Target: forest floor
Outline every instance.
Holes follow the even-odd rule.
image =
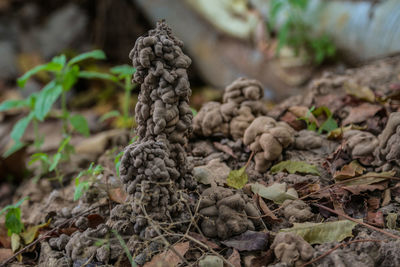
[[[193,134],[186,148],[189,162],[193,168],[193,174],[198,184],[194,191],[189,192],[188,217],[183,231],[172,222],[158,222],[146,217],[160,234],[157,238],[137,240],[130,235],[90,235],[110,219],[121,216],[112,211],[117,205],[122,215],[130,205],[126,203],[127,196],[119,178],[116,157],[135,135],[133,131],[112,128],[113,119],[98,124],[96,115],[87,110],[90,131],[95,133],[86,139],[76,136],[72,139],[76,153],[72,155],[71,160],[60,165],[61,179],[51,179],[51,175],[37,180],[29,179],[23,180],[16,190],[6,182],[0,187],[1,207],[29,196],[21,205],[21,219],[25,226],[19,241],[8,236],[3,216],[0,220],[0,265],[9,266],[150,266],[385,266],[400,266],[400,163],[400,57],[394,57],[376,61],[358,68],[326,73],[309,84],[302,95],[294,96],[270,108],[266,115],[278,121],[284,121],[294,129],[294,141],[282,150],[282,156],[273,162],[266,172],[260,172],[255,169],[254,156],[241,138],[235,140],[216,134],[206,137]],[[60,134],[53,129],[61,128],[58,121],[50,119],[40,129],[46,136],[43,147],[49,151],[58,146]],[[28,147],[4,163],[3,170],[22,172],[31,152]],[[241,233],[233,236],[210,229],[204,221],[213,220],[226,224],[233,223],[227,228]],[[221,210],[222,205],[234,211],[221,218],[210,207]],[[200,198],[214,198],[214,206],[198,204]],[[79,182],[73,179],[93,161],[93,169],[82,173]],[[31,164],[32,177],[40,172],[39,165]],[[1,116],[3,121],[15,115],[7,113]],[[11,131],[3,123],[2,131]],[[92,171],[99,164],[101,171]],[[76,243],[69,242],[71,238],[76,238]],[[248,208],[250,202],[255,209]]]

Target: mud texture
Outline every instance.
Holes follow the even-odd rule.
[[[252,121],[257,117],[267,113],[266,108],[262,101],[263,95],[263,90],[262,86],[258,81],[244,78],[239,78],[225,88],[222,104],[218,102],[209,102],[204,105],[194,119],[194,133],[200,136],[208,137],[209,136],[216,136],[231,137],[235,140],[242,139],[245,131]]]
[[[210,187],[203,192],[201,201],[199,205],[199,213],[202,218],[200,226],[205,236],[210,237],[218,237],[223,240],[236,235],[243,233],[248,230],[254,230],[262,223],[260,219],[256,218],[260,216],[258,210],[246,196],[242,194],[233,192],[229,189],[221,187]],[[249,215],[252,219],[248,219]]]
[[[192,130],[192,112],[188,104],[191,91],[187,73],[187,69],[191,63],[191,59],[182,52],[183,43],[172,35],[171,31],[164,22],[159,22],[155,30],[151,30],[147,35],[138,38],[133,49],[129,55],[136,70],[133,81],[141,85],[138,101],[135,110],[135,117],[138,125],[137,130],[138,140],[125,149],[120,166],[121,179],[129,196],[132,207],[132,212],[136,217],[134,221],[134,233],[143,236],[154,236],[156,232],[152,231],[145,234],[143,232],[147,225],[142,208],[145,208],[150,217],[155,220],[167,221],[180,215],[184,205],[180,199],[179,189],[193,187],[194,183],[191,172],[187,162],[184,146],[187,142],[187,137]]]
[[[255,169],[259,172],[265,172],[273,164],[271,163],[281,158],[283,149],[287,147],[294,142],[294,137],[295,131],[285,122],[277,122],[272,118],[264,116],[260,116],[254,120],[246,130],[244,136],[244,144],[249,145],[251,150],[255,153],[254,160],[255,158]]]

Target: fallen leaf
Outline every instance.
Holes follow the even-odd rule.
[[[12,233],[11,238],[11,248],[13,252],[16,252],[21,246],[21,238],[18,234]]]
[[[358,179],[349,181],[342,183],[343,186],[363,185],[367,185],[376,183],[384,181],[394,176],[395,175],[395,171],[390,171],[388,172],[383,172],[379,173],[373,172],[369,172],[361,176],[360,176],[356,178]]]
[[[213,142],[214,147],[223,152],[224,152],[229,155],[236,159],[237,159],[237,157],[234,153],[232,149],[232,148],[229,147],[229,146],[221,144],[222,143],[217,142]]]
[[[353,80],[349,80],[344,83],[344,87],[345,91],[348,95],[351,95],[359,99],[364,100],[371,102],[375,102],[375,95],[374,93],[369,87],[361,85],[357,83]]]
[[[367,213],[367,222],[373,225],[380,227],[384,227],[384,222],[383,213],[381,211],[375,212],[370,211],[370,212]]]
[[[273,174],[285,171],[292,174],[297,173],[321,175],[316,167],[316,166],[311,165],[303,161],[292,161],[288,160],[286,161],[282,161],[279,163],[271,167],[270,172]]]
[[[380,205],[380,200],[382,200],[378,197],[369,197],[367,201],[369,210],[375,210],[379,209]]]
[[[362,175],[365,170],[365,168],[360,165],[356,160],[353,160],[352,162],[348,164],[343,166],[341,170],[334,173],[333,178],[336,180],[342,180],[351,178]]]
[[[274,261],[275,257],[274,258],[274,253],[272,249],[270,249],[265,252],[261,252],[261,256],[255,257],[250,260],[250,264],[247,266],[252,267],[266,267]]]
[[[343,126],[355,123],[360,123],[365,121],[369,118],[373,117],[376,113],[382,109],[382,106],[366,103],[364,103],[360,105],[352,108],[351,109],[348,116],[346,118],[342,123]]]
[[[259,205],[265,216],[264,218],[268,218],[266,219],[272,222],[279,222],[282,220],[278,218],[274,215],[274,214],[269,208],[262,198],[257,194],[256,193],[257,199],[257,201]]]
[[[244,185],[248,182],[248,176],[246,172],[246,166],[244,166],[238,170],[231,170],[228,176],[226,181],[228,186],[232,187],[236,189],[242,189]]]
[[[317,120],[308,107],[304,106],[293,106],[288,109],[291,113],[292,113],[298,118],[307,118],[310,123],[315,123],[318,127],[319,125],[319,124]]]
[[[369,191],[371,192],[375,190],[385,190],[387,187],[389,182],[385,181],[383,182],[382,182],[371,184],[364,184],[348,186],[341,187],[344,189],[350,192],[354,195],[358,195],[362,192]]]
[[[307,125],[306,125],[305,121],[301,120],[299,120],[297,116],[296,116],[291,112],[287,111],[281,118],[280,116],[280,121],[283,121],[287,123],[294,129],[297,131],[299,131],[306,128]]]
[[[49,226],[50,222],[50,218],[48,221],[48,222],[42,224],[29,227],[24,231],[20,234],[24,241],[25,245],[27,245],[33,242],[34,240],[38,235],[39,230],[42,228]]]
[[[248,230],[248,231],[224,241],[221,241],[221,243],[229,247],[235,248],[239,251],[248,251],[263,250],[267,248],[269,234],[264,232],[260,232],[252,231]]]
[[[108,195],[111,200],[117,203],[121,204],[125,204],[125,199],[126,201],[127,196],[126,192],[120,187],[116,188],[115,188],[108,190]]]
[[[352,124],[349,125],[344,127],[340,127],[335,129],[331,131],[327,134],[327,139],[338,139],[342,138],[344,133],[350,130],[364,130],[367,128],[365,127],[359,126]]]
[[[148,262],[142,267],[158,267],[160,262],[165,262],[169,264],[168,266],[177,266],[182,262],[180,257],[178,257],[170,248],[168,251],[155,255],[150,262]],[[183,243],[178,243],[174,245],[173,246],[176,252],[177,252],[183,257],[189,249],[189,246],[190,242],[181,242]]]
[[[209,240],[205,237],[197,233],[193,232],[189,232],[188,234],[197,240],[202,242],[209,246],[211,248],[215,250],[218,249],[216,250],[220,249],[220,246],[213,242]]]
[[[199,267],[223,267],[224,265],[223,261],[221,258],[222,256],[220,257],[212,255],[206,255],[205,257],[199,260]]]
[[[88,222],[88,226],[91,228],[97,228],[97,226],[105,222],[104,218],[99,214],[90,214],[87,216]]]
[[[285,200],[289,199],[293,200],[298,198],[297,192],[296,191],[292,192],[291,191],[287,192],[286,187],[287,189],[286,183],[275,183],[267,187],[259,183],[256,183],[251,185],[251,189],[253,193],[257,194],[264,198],[271,200],[276,203],[278,204],[282,204]]]
[[[309,222],[303,223],[294,223],[294,226],[291,228],[281,229],[280,232],[293,232],[302,237],[306,241],[311,244],[320,244],[330,242],[339,242],[348,237],[352,237],[352,229],[358,224],[348,220],[339,220],[339,221],[319,223],[313,223]]]
[[[387,217],[386,218],[386,224],[389,229],[397,229],[397,222],[398,214],[394,213],[388,213]]]
[[[233,253],[229,256],[228,261],[229,262],[235,267],[241,267],[241,260],[240,255],[238,251],[239,250],[233,249]]]
[[[0,248],[0,263],[1,263],[6,260],[12,256],[13,256],[13,251],[9,248]]]
[[[9,235],[8,237],[7,230],[7,229],[4,223],[3,223],[1,224],[0,225],[0,244],[5,248],[11,248],[11,239]]]
[[[390,203],[391,199],[391,190],[392,189],[388,188],[384,191],[382,203],[382,207],[386,206]]]

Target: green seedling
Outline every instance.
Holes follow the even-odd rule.
[[[333,119],[333,115],[331,111],[325,106],[323,106],[316,108],[313,105],[308,111],[305,117],[299,117],[298,120],[302,120],[306,122],[307,126],[307,129],[312,131],[316,131],[320,134],[327,132],[325,133],[327,133],[337,128],[338,128],[337,122]],[[316,117],[323,115],[327,118],[326,119],[322,124],[318,126],[315,122],[310,120],[311,115],[313,115]]]
[[[114,117],[121,121],[121,125],[125,128],[131,127],[134,122],[132,121],[132,117],[129,111],[130,107],[131,91],[137,86],[131,82],[132,76],[135,73],[136,69],[128,65],[119,65],[121,66],[116,66],[110,69],[110,72],[114,75],[111,75],[108,79],[114,82],[120,87],[124,89],[125,93],[124,97],[124,101],[122,110],[122,114],[117,110],[113,110],[103,115],[100,119],[101,122],[107,119]]]
[[[84,193],[88,191],[91,185],[95,182],[96,176],[100,174],[103,170],[103,167],[100,165],[96,165],[94,168],[94,163],[91,163],[91,164],[87,170],[81,171],[75,179],[75,184],[74,201],[76,201],[81,198]],[[84,176],[88,176],[89,178],[88,180],[84,181],[79,180]]]
[[[11,236],[13,234],[19,234],[24,229],[24,225],[21,220],[21,212],[20,207],[25,200],[29,199],[30,198],[26,197],[17,202],[16,204],[5,206],[0,212],[0,216],[4,213],[6,213],[5,218],[5,225],[7,229],[8,233],[8,236]]]
[[[277,20],[280,14],[285,14],[286,20],[282,23],[277,36],[278,40],[277,53],[279,54],[280,50],[285,46],[292,47],[297,55],[301,51],[305,51],[312,61],[317,64],[321,64],[325,60],[333,58],[336,53],[336,48],[329,36],[325,35],[315,35],[310,33],[310,23],[305,19],[307,15],[306,11],[310,0],[273,0],[270,2],[269,25],[271,30],[277,23]]]
[[[105,54],[100,50],[94,50],[74,57],[68,61],[65,55],[56,56],[48,63],[34,67],[17,80],[18,85],[22,88],[24,88],[28,80],[38,72],[45,71],[52,74],[53,79],[44,86],[39,92],[33,93],[25,99],[4,101],[0,106],[0,111],[15,109],[28,109],[29,113],[15,124],[11,132],[11,137],[14,143],[12,147],[5,152],[3,156],[7,157],[27,144],[24,144],[21,140],[29,124],[33,122],[35,137],[34,143],[37,153],[33,155],[31,162],[41,161],[43,174],[55,170],[59,162],[64,159],[68,159],[73,151],[73,147],[68,143],[71,137],[72,129],[86,137],[90,135],[88,124],[86,120],[82,115],[76,114],[72,114],[67,108],[67,101],[66,96],[68,91],[75,85],[79,78],[90,78],[117,79],[112,75],[95,72],[81,71],[79,65],[82,61],[90,59],[105,59]],[[62,113],[58,116],[62,121],[62,131],[63,139],[56,154],[50,160],[50,156],[40,152],[40,148],[45,138],[39,134],[39,123],[44,121],[51,111],[54,104],[57,100],[61,101]]]

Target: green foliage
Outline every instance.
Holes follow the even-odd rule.
[[[316,166],[307,163],[302,161],[292,161],[288,160],[286,161],[282,161],[279,163],[271,167],[270,172],[273,174],[285,171],[292,174],[297,173],[310,174],[321,175],[316,167]]]
[[[87,170],[81,171],[75,179],[75,184],[74,201],[76,201],[81,198],[83,194],[87,191],[93,183],[94,182],[94,178],[98,175],[103,171],[103,167],[100,165],[96,165],[94,168],[94,163],[91,163],[91,164]],[[84,176],[89,176],[89,180],[85,181],[81,181],[80,178]]]
[[[246,166],[244,166],[238,170],[231,170],[227,178],[227,185],[236,189],[241,189],[248,181],[248,176],[246,172]]]
[[[131,91],[137,86],[131,82],[132,76],[135,73],[136,69],[128,65],[120,65],[114,67],[109,70],[112,74],[107,74],[107,78],[105,77],[103,78],[113,82],[120,87],[124,89],[125,93],[124,97],[124,101],[122,109],[122,115],[118,110],[113,110],[103,115],[100,119],[100,122],[114,117],[121,120],[123,128],[128,128],[132,126],[132,121],[129,110],[130,107]]]
[[[68,129],[70,124],[80,133],[86,136],[89,136],[89,129],[85,118],[79,115],[72,116],[67,109],[66,100],[66,92],[70,90],[75,84],[79,77],[83,76],[79,66],[77,64],[87,59],[105,59],[105,53],[99,50],[95,50],[90,52],[84,53],[73,58],[68,63],[65,55],[56,56],[48,63],[37,66],[27,72],[17,80],[18,85],[23,88],[28,80],[34,75],[41,71],[45,71],[49,72],[53,75],[53,79],[42,88],[40,92],[31,94],[27,99],[21,100],[11,100],[3,102],[0,106],[0,112],[14,108],[27,108],[30,110],[29,114],[18,121],[14,126],[11,136],[15,144],[11,149],[6,152],[4,156],[8,156],[22,146],[21,139],[25,132],[28,126],[32,122],[43,121],[48,115],[56,101],[61,98],[62,110],[62,115],[64,135],[69,135]],[[39,134],[36,131],[35,138],[35,143],[39,149],[41,143]],[[104,78],[101,73],[100,77]],[[94,75],[94,71],[90,74]]]
[[[7,212],[5,218],[5,225],[8,231],[8,235],[11,236],[13,233],[18,234],[24,229],[24,226],[21,220],[21,211],[19,207],[24,201],[28,199],[28,197],[25,197],[17,202],[16,204],[7,206],[0,211],[0,217],[3,213]]]
[[[277,52],[278,54],[283,46],[288,46],[293,48],[297,54],[304,49],[313,62],[320,65],[324,60],[329,59],[334,57],[336,53],[336,48],[329,37],[326,35],[315,35],[310,32],[310,23],[304,18],[307,16],[306,12],[309,2],[308,0],[271,0],[269,18],[270,28],[273,28],[277,24],[277,20],[280,14],[284,14],[285,20],[281,26],[278,33],[278,41]]]
[[[337,122],[333,119],[333,115],[331,111],[326,106],[322,106],[317,108],[314,106],[309,109],[309,110],[306,116],[297,119],[305,121],[307,125],[307,129],[313,131],[318,131],[319,135],[320,134],[325,132],[328,133],[338,128]],[[323,115],[326,117],[326,120],[318,127],[316,123],[315,122],[310,120],[311,115],[313,115],[316,117]]]
[[[339,221],[316,223],[307,222],[305,223],[294,223],[292,228],[281,229],[280,232],[292,232],[302,237],[306,241],[311,244],[321,244],[331,242],[339,242],[348,237],[352,237],[352,230],[358,223],[347,220],[339,220]]]

